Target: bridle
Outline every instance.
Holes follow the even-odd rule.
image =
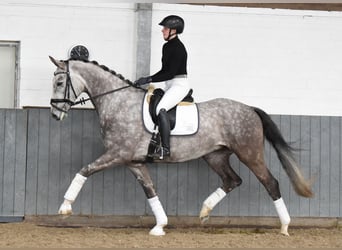
[[[64,109],[57,106],[56,104],[59,103],[69,104],[71,106],[76,105],[75,102],[71,101],[70,98],[70,93],[72,92],[76,99],[77,97],[77,96],[71,81],[69,68],[69,64],[67,63],[66,62],[67,68],[67,70],[65,71],[54,72],[54,76],[61,74],[66,74],[67,79],[66,80],[66,84],[64,94],[64,98],[59,98],[51,99],[50,102],[51,106],[58,110],[62,112],[67,113],[67,110]],[[63,108],[65,106],[64,104]]]
[[[87,98],[86,99],[82,98],[78,101],[75,102],[70,99],[70,94],[72,93],[77,99],[77,96],[70,77],[69,64],[66,60],[67,70],[65,71],[54,72],[54,76],[61,74],[66,74],[67,79],[66,80],[66,84],[64,94],[64,98],[52,98],[50,101],[51,106],[60,111],[66,113],[69,111],[65,109],[59,107],[55,104],[60,103],[69,104],[70,106],[74,106],[78,104],[85,104],[86,101],[93,100],[99,97],[112,93],[131,87],[133,87],[138,88],[144,91],[146,91],[146,90],[140,87],[126,81],[128,85],[102,93],[97,95],[91,96]]]

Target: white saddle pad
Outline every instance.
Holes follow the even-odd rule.
[[[177,105],[176,117],[175,128],[171,131],[171,135],[190,135],[194,134],[198,131],[199,123],[199,118],[197,105],[194,103],[188,103],[184,104]],[[152,134],[154,130],[154,124],[150,115],[149,110],[149,104],[148,100],[151,93],[147,92],[145,95],[143,103],[143,120],[145,128]]]

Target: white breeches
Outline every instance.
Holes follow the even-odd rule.
[[[157,106],[156,111],[157,115],[161,109],[165,109],[167,111],[171,109],[184,99],[183,98],[187,95],[190,90],[190,85],[187,78],[177,78],[177,77],[165,82],[165,90],[164,88],[165,93],[158,105]]]

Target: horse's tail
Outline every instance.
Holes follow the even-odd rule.
[[[291,147],[284,139],[276,124],[272,121],[271,117],[262,110],[254,107],[254,111],[257,113],[261,120],[265,137],[271,143],[274,148],[283,167],[289,177],[294,188],[297,194],[306,197],[312,197],[313,193],[311,189],[311,183],[305,180],[294,157],[292,152],[293,150]]]

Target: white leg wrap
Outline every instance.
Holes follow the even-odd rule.
[[[77,173],[70,185],[64,196],[64,198],[72,203],[76,198],[84,184],[87,179],[87,177],[85,177]]]
[[[280,221],[282,225],[289,225],[291,219],[290,218],[288,211],[284,202],[282,198],[277,199],[279,200],[274,201],[274,204],[279,217]]]
[[[207,206],[211,211],[226,195],[226,192],[221,188],[219,188],[211,194],[203,203],[203,205]]]
[[[158,196],[155,196],[155,197],[148,199],[148,201],[154,214],[156,218],[156,224],[159,225],[167,225],[168,221],[168,219],[164,210],[159,200]]]
[[[150,205],[156,219],[156,225],[150,232],[151,235],[160,236],[165,235],[165,233],[163,229],[163,227],[167,225],[168,221],[167,215],[166,214],[159,200],[158,196],[155,196],[155,197],[148,199],[148,201]]]

